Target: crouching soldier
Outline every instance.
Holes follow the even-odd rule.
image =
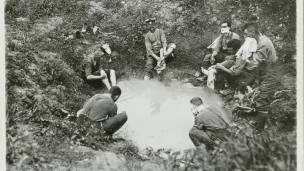
[[[112,139],[112,135],[122,127],[126,122],[128,117],[127,118],[126,112],[123,112],[119,114],[117,114],[117,105],[115,102],[117,101],[121,94],[121,89],[117,86],[112,86],[109,91],[109,93],[101,94],[97,94],[90,98],[84,105],[82,109],[77,112],[77,116],[80,118],[88,118],[92,121],[100,125],[105,132],[106,134],[106,138],[108,139]]]
[[[195,146],[195,147],[199,149],[203,147],[204,144],[206,148],[206,150],[210,151],[214,150],[214,147],[220,145],[218,144],[222,141],[227,140],[227,136],[228,138],[230,133],[228,130],[228,125],[215,109],[210,106],[204,106],[202,99],[198,97],[194,97],[190,102],[193,106],[193,107],[192,111],[195,117],[195,122],[193,127],[192,128],[189,133],[190,138]]]

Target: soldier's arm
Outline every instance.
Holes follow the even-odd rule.
[[[221,47],[222,35],[217,38],[218,40],[217,42],[216,40],[215,48],[213,50],[212,55],[213,59],[219,52]]]
[[[86,63],[85,70],[85,72],[87,80],[89,80],[102,79],[103,76],[99,75],[100,76],[96,75],[93,75],[96,73],[92,73],[92,68],[90,64],[88,63]]]
[[[152,50],[152,45],[147,36],[146,34],[145,39],[145,43],[146,49],[148,53],[148,55],[154,56],[153,57],[157,60],[161,59],[155,54],[154,53]]]
[[[164,30],[160,29],[160,35],[162,46],[164,50],[164,53],[166,53],[167,42]]]
[[[109,118],[114,116],[117,115],[117,105],[115,104],[111,107],[110,112],[108,116]]]

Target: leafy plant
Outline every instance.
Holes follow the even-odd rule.
[[[296,29],[295,0],[259,0],[255,1],[243,0],[188,0],[184,1],[168,0],[160,2],[132,0],[128,1],[114,0],[99,1],[105,10],[88,16],[87,12],[90,7],[90,1],[58,0],[33,0],[29,1],[7,0],[5,8],[5,21],[8,26],[6,37],[8,44],[6,54],[6,85],[7,109],[6,113],[7,129],[7,160],[10,165],[20,165],[24,163],[30,168],[38,170],[46,163],[50,163],[56,157],[67,163],[72,163],[75,158],[82,158],[80,154],[71,151],[69,145],[83,145],[96,149],[108,149],[108,144],[103,138],[103,133],[89,123],[81,126],[77,123],[68,119],[61,113],[61,108],[69,111],[70,115],[75,117],[76,111],[80,109],[87,98],[100,91],[94,90],[83,82],[80,77],[80,65],[87,48],[91,46],[82,42],[87,39],[93,44],[105,41],[110,44],[117,57],[110,66],[119,71],[127,71],[129,76],[140,75],[144,69],[145,62],[141,59],[145,56],[144,35],[147,31],[145,27],[144,20],[153,16],[159,19],[159,27],[163,28],[167,34],[168,42],[173,42],[177,44],[175,55],[179,57],[169,66],[181,70],[188,67],[196,69],[198,61],[207,53],[205,47],[209,45],[217,35],[219,23],[224,20],[232,21],[234,31],[242,35],[242,25],[250,14],[258,14],[260,18],[260,25],[263,33],[272,39],[278,53],[279,61],[278,69],[284,74],[296,75],[295,60],[295,35]],[[223,144],[224,152],[211,159],[205,152],[199,153],[192,158],[184,156],[186,166],[183,170],[253,170],[295,170],[296,164],[296,134],[292,132],[281,134],[280,131],[292,131],[296,123],[296,90],[294,89],[282,99],[272,104],[270,121],[274,124],[275,135],[271,130],[265,131],[265,136],[250,139],[243,136]],[[65,40],[61,35],[72,34],[74,29],[80,29],[82,24],[87,21],[98,24],[102,33],[97,38],[93,35],[87,35],[82,39]],[[33,30],[34,24],[48,17],[63,16],[63,23],[52,31],[43,35],[36,35]],[[115,152],[128,156],[133,160],[140,160],[139,149],[133,144],[127,142]],[[166,168],[179,168],[181,161],[172,156],[172,161],[165,162]],[[15,20],[19,17],[29,18],[29,22],[19,22]],[[26,130],[31,130],[29,134],[25,134]],[[25,126],[30,124],[31,128]]]

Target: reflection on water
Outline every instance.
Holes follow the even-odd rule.
[[[149,146],[155,149],[166,148],[181,150],[194,147],[188,135],[188,133],[194,122],[194,118],[190,110],[191,109],[190,100],[193,96],[198,96],[202,98],[206,104],[220,106],[221,102],[220,98],[206,88],[184,88],[180,82],[173,82],[170,86],[166,86],[160,82],[151,80],[146,82],[141,80],[130,80],[126,81],[123,81],[118,84],[122,90],[122,94],[117,103],[119,111],[126,111],[128,116],[128,120],[125,126],[121,130],[118,135],[134,141],[141,148]],[[222,116],[226,118],[228,116]]]

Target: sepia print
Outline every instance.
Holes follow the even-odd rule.
[[[27,170],[132,171],[293,171],[297,169],[297,92],[296,37],[297,29],[296,0],[149,0],[6,0],[4,11],[5,22],[6,132],[6,170]]]

